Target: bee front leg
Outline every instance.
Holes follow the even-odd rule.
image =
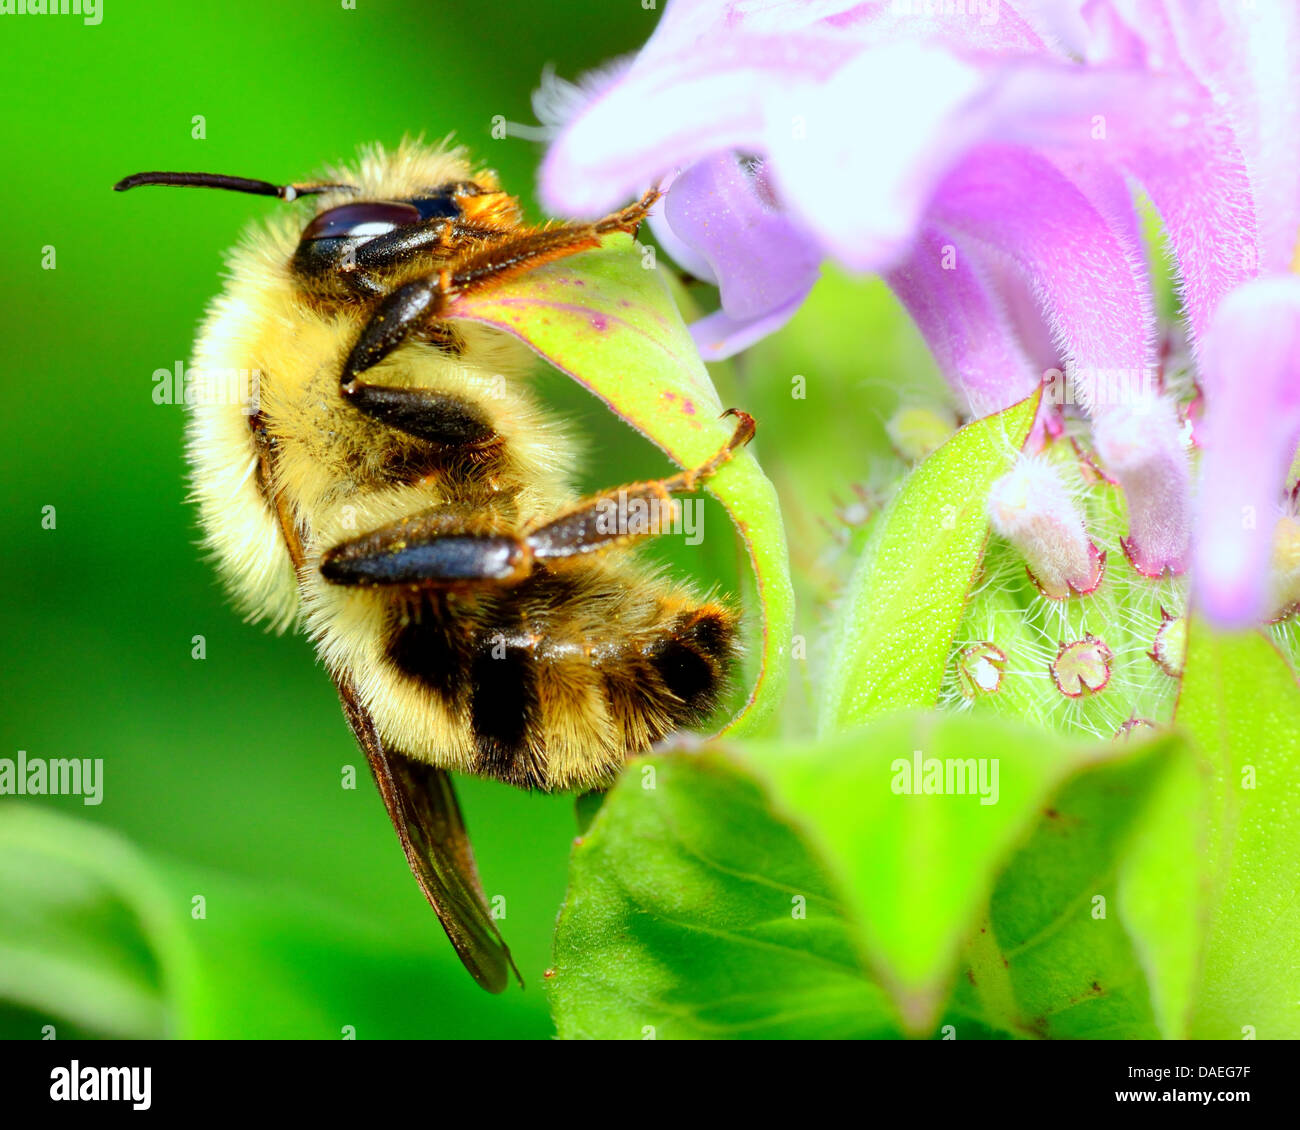
[[[352,269],[361,272],[389,270],[424,258],[448,256],[454,248],[490,243],[508,237],[508,230],[469,224],[450,219],[439,218],[414,227],[404,227],[367,240],[356,249],[352,257]]]
[[[427,388],[387,386],[365,382],[358,377],[398,347],[418,327],[427,326],[440,301],[440,284],[435,277],[406,284],[385,299],[367,324],[344,366],[340,392],[356,409],[404,433],[447,447],[484,447],[498,439],[491,422],[480,408],[458,397]]]
[[[520,231],[484,244],[477,244],[439,270],[403,284],[382,301],[362,331],[343,368],[342,383],[352,382],[399,347],[412,332],[443,316],[456,298],[491,286],[555,260],[595,248],[606,234],[617,231],[635,232],[660,194],[654,189],[635,204],[592,223]]]

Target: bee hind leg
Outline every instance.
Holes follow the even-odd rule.
[[[333,546],[321,556],[320,574],[330,583],[360,587],[395,586],[446,590],[490,588],[515,584],[532,572],[533,558],[529,546],[513,534],[475,527],[474,520],[458,514],[438,513],[411,516]]]
[[[397,586],[453,590],[513,586],[530,575],[538,561],[573,558],[601,552],[665,531],[661,523],[645,521],[651,501],[673,505],[671,495],[693,491],[733,457],[734,451],[754,437],[755,423],[746,413],[730,410],[739,420],[733,435],[717,453],[702,464],[667,478],[632,484],[589,497],[559,515],[541,521],[521,535],[482,525],[482,520],[449,512],[415,515],[330,547],[321,557],[320,570],[327,582],[364,587]]]
[[[737,417],[738,423],[732,436],[714,456],[700,465],[667,478],[640,482],[608,490],[582,500],[566,512],[535,525],[526,533],[525,542],[535,558],[540,560],[571,558],[604,551],[646,537],[664,532],[664,522],[655,518],[667,506],[675,516],[673,495],[693,492],[731,458],[736,450],[749,442],[755,433],[756,423],[748,414],[732,409],[722,415]]]

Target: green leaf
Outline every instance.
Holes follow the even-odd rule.
[[[15,801],[0,807],[0,999],[56,1019],[56,1035],[66,1022],[73,1031],[117,1038],[157,1038],[170,1034],[169,981],[165,962],[159,960],[158,938],[166,935],[183,963],[185,941],[169,928],[164,891],[136,853],[112,835]]]
[[[968,424],[928,458],[910,476],[877,527],[876,534],[850,582],[834,641],[820,712],[821,733],[846,729],[897,708],[933,706],[937,702],[952,641],[979,567],[989,528],[985,507],[989,488],[1010,466],[1029,433],[1038,405],[1038,393],[1000,413]]]
[[[620,233],[607,236],[601,249],[547,265],[485,291],[461,298],[448,315],[484,323],[519,337],[552,364],[589,389],[684,468],[707,461],[730,438],[733,428],[719,418],[723,408],[692,340],[657,271],[645,267],[630,236]],[[740,452],[708,482],[707,489],[720,500],[744,540],[753,570],[763,614],[761,667],[745,708],[727,727],[736,734],[759,728],[773,713],[784,691],[794,611],[785,537],[776,492],[749,449]]]
[[[1003,862],[1036,825],[1053,792],[1070,775],[1089,765],[1130,754],[1124,744],[1081,745],[1052,734],[994,718],[963,715],[896,716],[820,742],[813,753],[792,745],[751,751],[751,758],[766,781],[778,810],[788,813],[818,846],[845,894],[848,909],[861,927],[867,958],[884,985],[894,994],[910,1031],[929,1031],[944,999],[963,944],[983,910]],[[983,764],[985,792],[995,803],[971,793],[978,780],[963,795],[906,793],[918,761],[923,765],[922,781],[934,761],[946,772],[949,760],[964,773]]]
[[[59,1036],[342,1039],[349,1028],[357,1037],[427,1037],[433,1020],[450,1012],[464,1016],[464,1034],[496,1038],[517,1030],[522,1000],[503,1000],[484,1010],[482,993],[450,954],[434,956],[433,945],[446,945],[430,931],[415,945],[394,940],[390,924],[356,920],[297,891],[150,858],[114,832],[27,801],[0,803],[0,1018],[6,1035],[40,1039],[43,1024],[53,1023]],[[203,896],[203,914],[194,914],[195,896]]]
[[[882,279],[848,275],[827,263],[809,296],[786,326],[741,353],[733,367],[743,379],[743,406],[762,422],[762,467],[778,489],[790,549],[796,608],[796,633],[810,643],[824,639],[827,607],[840,597],[887,501],[893,497],[908,464],[894,446],[887,424],[903,406],[944,413],[952,395],[918,330]],[[820,662],[796,662],[797,693],[788,694],[781,710],[781,736],[806,736],[815,731],[821,686],[812,679]],[[709,366],[721,389],[738,387],[715,365]],[[813,645],[816,661],[825,658],[825,647]],[[678,298],[685,317],[691,320],[691,309]]]
[[[1173,799],[1183,804],[1164,815],[1166,837],[1137,881],[1153,885],[1152,869],[1163,866],[1165,881],[1203,897],[1169,905],[1163,918],[1146,924],[1144,940],[1156,960],[1169,962],[1182,977],[1165,985],[1166,1010],[1175,1036],[1180,1019],[1191,1038],[1239,1039],[1250,1029],[1259,1038],[1300,1038],[1300,822],[1296,817],[1296,797],[1300,795],[1300,686],[1282,656],[1260,634],[1217,635],[1200,622],[1193,622],[1176,722],[1191,736],[1204,762],[1200,834],[1188,813],[1187,789]],[[1204,942],[1193,977],[1187,947],[1189,934],[1203,930]]]
[[[1088,747],[996,719],[926,715],[891,718],[814,743],[768,742],[713,746],[701,754],[674,753],[632,763],[574,850],[569,894],[557,925],[552,1005],[561,1036],[639,1036],[649,1027],[659,1036],[822,1035],[881,1036],[933,1032],[964,949],[986,908],[1000,870],[1052,805],[1070,812],[1070,829],[1096,821],[1087,837],[1073,830],[1066,852],[1056,852],[1065,881],[1051,886],[1023,865],[1002,898],[1007,906],[1035,895],[1038,918],[1066,917],[1109,867],[1173,739],[1142,749],[1117,742]],[[1013,988],[999,957],[976,974],[981,997],[960,1001],[962,1032],[1033,1034],[1033,1022],[1087,972],[1084,991],[1103,975],[1110,998],[1132,985],[1128,1013],[1113,1011],[1139,1035],[1152,1029],[1138,967],[1118,924],[1105,967],[1079,966],[1072,981],[1053,969],[1026,973],[1024,986]],[[986,759],[985,796],[994,797],[992,767],[997,762],[996,803],[982,804],[977,777],[965,793],[913,794],[897,791],[918,750],[940,762]],[[1114,778],[1097,774],[1087,786],[1069,784],[1077,773],[1115,762]],[[1008,938],[1033,917],[1017,910],[1009,919]]]
[[[1161,786],[1193,762],[1182,739],[1168,734],[1130,752],[1122,743],[1115,747],[1124,759],[1086,769],[1065,783],[1038,820],[1033,834],[1011,859],[997,881],[990,902],[990,912],[969,944],[966,980],[972,990],[965,995],[977,1020],[1019,1036],[1061,1039],[1153,1038],[1159,1035],[1147,978],[1127,928],[1130,919],[1117,903],[1117,876]]]
[[[631,764],[573,851],[570,889],[556,929],[554,973],[547,982],[559,1035],[566,1038],[742,1038],[887,1037],[899,1033],[886,995],[864,977],[849,925],[821,866],[799,835],[774,812],[764,793],[732,755],[716,750],[701,755],[674,753]]]
[[[1117,894],[1120,913],[1127,926],[1149,985],[1155,1023],[1162,1038],[1186,1039],[1206,926],[1206,899],[1198,859],[1205,850],[1207,800],[1203,766],[1195,755],[1178,759],[1156,788],[1146,816],[1135,831],[1133,846],[1119,868]]]

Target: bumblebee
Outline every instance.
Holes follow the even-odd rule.
[[[503,989],[514,963],[490,916],[448,772],[457,770],[543,791],[607,786],[625,760],[678,729],[698,724],[713,710],[736,649],[737,623],[732,610],[656,574],[627,550],[650,532],[609,516],[696,489],[754,434],[754,421],[741,412],[731,441],[699,468],[581,498],[570,485],[573,442],[528,392],[532,352],[504,332],[447,316],[456,299],[565,256],[597,247],[605,233],[637,231],[658,193],[594,223],[524,225],[518,203],[460,150],[404,142],[395,152],[374,148],[320,182],[284,185],[210,173],[139,173],[117,183],[117,191],[147,185],[208,187],[315,203],[311,219],[285,214],[253,230],[231,255],[227,285],[207,314],[196,349],[187,452],[206,546],[242,611],[277,628],[304,626],[338,689],[345,716],[366,756],[412,870],[470,973],[490,992]],[[217,374],[254,374],[252,402],[222,394]]]

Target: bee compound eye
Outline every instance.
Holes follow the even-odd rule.
[[[409,204],[390,202],[368,202],[342,205],[325,211],[316,216],[302,233],[303,241],[330,238],[351,238],[368,239],[385,234],[399,227],[420,222],[422,218],[419,209]]]
[[[461,209],[456,200],[454,190],[439,191],[434,193],[413,198],[411,204],[417,208],[422,218],[426,220],[438,218],[453,219],[461,216]]]

